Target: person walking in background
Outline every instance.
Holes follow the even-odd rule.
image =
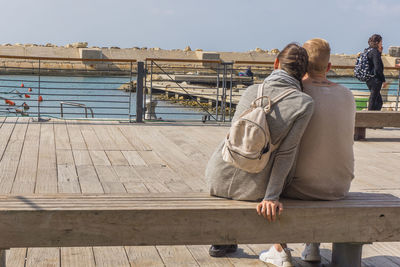
[[[369,74],[370,72],[373,76],[366,81],[370,94],[368,105],[368,110],[377,110],[377,111],[381,110],[383,103],[381,93],[382,85],[385,89],[386,87],[384,72],[384,66],[382,61],[381,56],[383,50],[382,41],[382,37],[378,34],[374,34],[369,38],[368,42],[369,46],[368,51]]]

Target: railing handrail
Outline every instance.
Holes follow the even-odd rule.
[[[220,60],[211,60],[193,59],[189,59],[165,58],[146,58],[145,61],[151,61],[168,62],[178,62],[195,63],[221,63],[224,61]]]
[[[253,64],[268,65],[273,65],[274,63],[274,61],[250,61],[240,60],[238,61],[234,61],[234,64]]]
[[[241,61],[234,61],[234,64],[244,64],[253,65],[251,64],[258,65],[273,65],[274,63],[274,61],[245,61],[239,60]],[[354,69],[354,65],[333,65],[332,64],[331,69]],[[384,69],[389,70],[400,70],[400,66],[396,66],[392,67],[386,66],[388,67],[384,67]]]
[[[137,62],[137,59],[91,59],[77,58],[73,58],[53,57],[39,57],[25,56],[5,55],[0,55],[0,58],[20,59],[36,60],[40,60],[59,61],[87,61],[94,62],[92,61],[103,62],[124,62],[133,63]]]

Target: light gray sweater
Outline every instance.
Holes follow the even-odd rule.
[[[267,166],[259,173],[254,174],[238,169],[226,162],[222,160],[222,152],[223,142],[218,146],[209,161],[206,170],[205,177],[210,189],[211,195],[240,200],[246,200],[257,201],[262,199],[271,200],[277,200],[284,189],[285,185],[289,183],[294,174],[295,164],[299,143],[313,111],[313,101],[311,97],[305,94],[300,91],[300,83],[282,70],[276,70],[266,79],[263,94],[272,98],[284,91],[290,89],[295,89],[299,90],[291,94],[273,106],[272,111],[267,117],[272,141],[274,144],[281,141],[281,144],[277,150],[273,152]],[[233,118],[233,122],[237,120],[242,113],[250,107],[250,103],[256,98],[257,94],[258,85],[254,85],[247,88],[240,100]]]

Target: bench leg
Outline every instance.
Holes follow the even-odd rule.
[[[331,266],[334,267],[361,267],[362,249],[363,243],[333,243],[332,254],[332,259]]]
[[[354,139],[355,141],[360,140],[361,140],[365,139],[366,133],[366,128],[356,127],[355,126]]]
[[[6,249],[0,249],[0,267],[6,267]]]

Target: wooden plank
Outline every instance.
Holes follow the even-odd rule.
[[[155,165],[157,166],[161,166],[159,165],[165,166],[166,164],[166,162],[161,159],[159,155],[154,151],[150,151],[138,151],[139,154],[141,158],[145,161],[146,165],[151,166]]]
[[[58,192],[63,193],[74,193],[78,194],[82,192],[79,183],[76,169],[72,155],[72,150],[57,150],[59,151],[63,151],[63,153],[57,153],[58,182]],[[74,248],[69,247],[61,248],[60,257],[61,265],[68,266],[95,266],[93,251],[91,248],[74,247]],[[59,160],[59,155],[65,155],[62,157],[63,161]]]
[[[157,250],[154,246],[126,246],[125,249],[131,266],[146,266],[163,267],[164,265]]]
[[[71,147],[68,133],[67,128],[65,122],[58,122],[54,124],[54,128],[56,144],[56,149],[71,149]]]
[[[14,182],[18,167],[21,153],[22,150],[27,127],[27,123],[21,122],[22,123],[17,123],[7,145],[6,149],[0,162],[0,193],[6,193],[6,194],[10,193]]]
[[[80,193],[81,191],[80,185],[78,180],[78,176],[76,170],[75,165],[71,164],[59,164],[57,165],[58,177],[58,192],[63,193]]]
[[[391,258],[385,252],[385,257],[381,256],[382,255],[382,251],[378,251],[378,250],[374,248],[374,245],[365,245],[363,246],[362,257],[362,261],[365,266],[380,266],[395,267],[399,266],[399,264],[391,260]]]
[[[145,185],[144,183],[140,182],[126,182],[128,183],[123,183],[123,184],[125,188],[128,193],[144,193],[149,192],[149,191]]]
[[[87,149],[87,147],[84,139],[79,128],[79,125],[75,124],[73,123],[75,122],[68,122],[67,125],[67,129],[69,137],[70,144],[72,148],[72,149],[77,150]]]
[[[157,166],[135,166],[134,169],[137,174],[141,177],[142,181],[147,182],[159,182],[163,183],[172,182],[183,182],[183,178],[177,174],[175,174],[172,170],[167,167]]]
[[[101,150],[89,150],[89,153],[94,166],[111,166],[111,163],[108,158],[105,152]]]
[[[116,166],[129,166],[129,162],[127,160],[121,152],[122,151],[105,151],[106,154],[108,158],[111,163],[111,165]]]
[[[29,248],[28,250],[26,262],[26,266],[29,267],[60,267],[60,249],[58,248]]]
[[[37,167],[38,165],[38,158],[40,135],[40,124],[34,123],[30,123],[28,126],[18,167],[14,182],[11,191],[13,194],[33,193],[35,188]]]
[[[164,129],[156,129],[153,127],[141,127],[140,130],[142,132],[142,136],[143,140],[151,144],[152,148],[157,150],[158,155],[162,158],[173,171],[182,175],[186,177],[189,186],[195,191],[200,191],[204,189],[204,186],[201,180],[204,179],[204,169],[199,165],[197,161],[192,160],[173,142],[164,136],[160,132]]]
[[[182,182],[168,182],[164,184],[172,191],[170,192],[191,192],[192,190],[186,183]]]
[[[358,111],[357,110],[356,115],[355,127],[400,127],[400,112],[392,111]]]
[[[80,125],[79,128],[81,129],[81,133],[85,141],[86,145],[89,150],[104,150],[104,149],[101,143],[93,129],[90,126],[86,125]]]
[[[25,248],[11,248],[7,254],[6,257],[7,262],[6,265],[8,267],[16,267],[25,266],[25,261],[27,253],[27,249]]]
[[[119,193],[123,192],[124,193],[126,192],[125,188],[121,182],[119,180],[114,170],[111,166],[95,166],[96,171],[105,193]]]
[[[197,146],[196,140],[192,139],[184,130],[180,131],[180,134],[176,134],[176,129],[165,127],[167,128],[160,132],[162,134],[178,146],[183,151],[185,155],[196,161],[198,164],[203,166],[204,168],[207,163],[211,155],[209,156],[204,154],[201,149]]]
[[[117,144],[114,140],[110,135],[106,128],[110,126],[98,124],[92,124],[91,127],[95,133],[99,141],[100,140],[101,140],[101,144],[104,150],[118,150],[119,148]]]
[[[104,191],[100,181],[97,175],[96,171],[94,167],[89,165],[84,165],[80,166],[76,166],[79,179],[79,182],[82,193],[104,193]]]
[[[167,266],[186,266],[199,266],[191,254],[188,250],[186,246],[157,246],[157,249],[166,267]]]
[[[44,193],[57,192],[58,187],[57,182],[57,171],[56,160],[55,143],[53,123],[48,122],[45,124],[41,124],[40,140],[39,155],[38,159],[37,180],[35,190],[36,193]]]
[[[38,157],[37,177],[35,189],[35,193],[55,193],[58,191],[57,182],[57,176],[56,153],[54,130],[53,123],[49,122],[40,125],[40,143]],[[26,263],[26,266],[60,266],[60,248],[28,248]],[[36,245],[30,245],[29,247],[33,247]]]
[[[149,191],[149,192],[154,193],[158,193],[171,192],[171,191],[165,184],[158,182],[146,182],[144,183],[146,187]]]
[[[269,266],[258,259],[258,254],[255,254],[248,246],[244,245],[240,245],[235,253],[229,254],[228,258],[231,263],[236,267],[236,266],[240,267],[251,266],[264,266],[262,267]]]
[[[61,266],[87,267],[95,267],[96,265],[94,257],[93,248],[89,247],[76,247],[64,248],[65,247],[61,248]]]
[[[187,246],[188,249],[196,261],[199,266],[213,266],[217,267],[222,266],[234,266],[226,257],[218,258],[214,258],[210,256],[209,257],[209,252],[208,252],[210,245],[204,246],[206,245],[193,245],[191,246]]]
[[[90,155],[88,150],[72,150],[75,164],[77,166],[93,165]]]
[[[14,117],[7,117],[4,121],[4,118],[1,119],[0,138],[0,159],[2,159],[6,148],[13,131],[18,118]]]
[[[129,163],[129,165],[134,166],[146,166],[146,164],[145,162],[137,151],[121,151],[122,153],[125,157]]]
[[[118,177],[118,179],[121,183],[134,182],[142,182],[143,180],[134,167],[130,166],[113,166],[113,168],[115,172]]]
[[[123,134],[119,128],[114,125],[113,126],[107,127],[106,128],[109,134],[114,141],[117,145],[117,149],[120,150],[135,150],[135,147],[133,146],[132,145]]]
[[[165,199],[161,197],[153,199],[151,193],[144,193],[140,197],[118,196],[75,196],[53,199],[49,196],[15,197],[4,196],[0,200],[0,229],[3,233],[0,237],[0,243],[7,247],[46,246],[132,245],[217,244],[241,243],[306,242],[349,242],[400,241],[400,225],[396,222],[400,221],[400,200],[392,202],[385,200],[370,201],[372,205],[361,205],[366,200],[348,200],[349,206],[341,205],[347,201],[284,201],[285,210],[278,222],[270,223],[255,213],[255,203],[206,197],[203,199],[196,197],[202,194],[195,193],[196,198],[191,200],[188,194],[180,198],[173,192]],[[358,204],[351,206],[351,201]],[[319,223],[315,224],[316,215]]]
[[[95,258],[96,266],[101,267],[109,267],[113,266],[124,267],[130,267],[129,262],[127,256],[123,247],[93,247],[94,254]]]
[[[74,165],[74,158],[72,152],[73,151],[69,149],[65,149],[59,150],[59,148],[56,152],[57,165]]]
[[[133,151],[134,150],[140,151],[151,150],[150,146],[142,139],[143,133],[141,133],[141,128],[136,125],[131,125],[125,126],[127,125],[120,125],[122,126],[117,126],[120,130],[121,132],[126,138],[133,147]]]

